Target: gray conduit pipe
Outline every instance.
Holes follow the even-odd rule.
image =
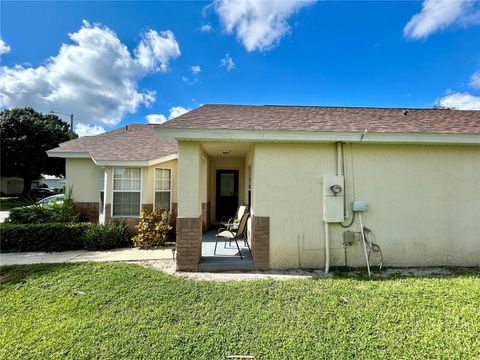
[[[362,212],[359,212],[359,218],[361,229],[362,240],[365,254],[367,268],[368,272],[368,276],[371,277],[370,265],[369,264],[369,259],[366,246],[366,241],[363,224],[362,217]]]

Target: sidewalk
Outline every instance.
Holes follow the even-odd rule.
[[[102,251],[90,251],[84,250],[57,252],[30,252],[0,253],[0,265],[28,264],[43,263],[59,263],[74,262],[97,261],[135,261],[158,260],[172,260],[172,254],[171,247],[147,250],[134,248],[125,248]]]

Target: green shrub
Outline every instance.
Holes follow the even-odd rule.
[[[84,248],[84,234],[86,230],[92,224],[86,223],[55,223],[33,224],[16,224],[6,223],[0,225],[0,248],[2,252],[11,250],[22,251],[56,251],[75,250]]]
[[[111,222],[104,224],[91,224],[86,230],[84,236],[84,245],[90,250],[105,250],[124,246],[130,243],[127,233],[127,225],[123,222]]]
[[[29,224],[52,223],[62,223],[79,222],[79,214],[74,208],[74,202],[71,190],[65,194],[64,202],[60,204],[54,203],[47,205],[40,205],[33,203],[32,205],[10,209],[9,217],[5,221],[6,223],[17,224]]]
[[[170,215],[168,211],[162,210],[157,210],[153,211],[141,211],[140,216],[140,220],[138,226],[138,235],[132,239],[136,247],[145,248],[160,246],[166,242],[168,238],[168,234],[171,229],[169,222]]]

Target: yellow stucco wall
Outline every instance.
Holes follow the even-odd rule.
[[[171,170],[172,182],[172,192],[171,194],[172,198],[171,202],[177,202],[177,174],[178,160],[175,159],[148,167],[143,167],[142,178],[142,204],[154,204],[154,182],[155,170],[156,168],[169,169]]]
[[[377,242],[382,248],[386,266],[418,266],[441,265],[480,266],[480,168],[480,146],[430,146],[345,144],[347,204],[351,203],[352,197],[369,201],[369,211],[364,214],[364,225],[373,230]],[[270,217],[270,260],[272,268],[323,267],[325,258],[322,196],[322,175],[336,175],[336,152],[334,144],[272,144],[256,144],[252,167],[253,173],[252,202],[255,215]],[[342,243],[343,230],[336,224],[330,224],[331,265],[344,265],[344,251]],[[365,266],[363,251],[360,242],[347,249],[349,266]],[[348,230],[358,231],[360,227],[358,221]],[[377,257],[372,257],[372,263],[377,264]]]
[[[68,186],[73,186],[75,202],[98,202],[99,196],[100,171],[101,167],[96,165],[91,159],[66,159],[66,173],[69,177],[68,182]],[[142,204],[153,204],[153,192],[155,168],[164,168],[171,169],[172,181],[172,202],[177,202],[177,172],[178,162],[176,159],[147,167],[142,167]],[[106,166],[105,199],[105,203],[111,203],[112,199],[111,195],[112,185],[112,166]]]
[[[178,141],[178,153],[179,157],[178,162],[178,174],[182,176],[178,176],[178,217],[189,218],[198,218],[201,214],[201,191],[202,155],[201,144],[194,142],[190,142]]]
[[[91,159],[73,158],[66,158],[66,177],[68,180],[67,187],[73,186],[73,196],[76,202],[99,202],[100,174],[100,170]]]

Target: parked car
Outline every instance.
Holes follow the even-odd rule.
[[[57,195],[49,196],[37,202],[37,205],[47,205],[52,203],[61,204],[63,203],[65,196],[65,194],[59,194]]]
[[[51,196],[56,195],[55,191],[52,190],[47,188],[36,188],[31,190],[31,194],[34,198],[38,198],[42,199]]]

